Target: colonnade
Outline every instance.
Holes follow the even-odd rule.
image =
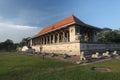
[[[71,33],[69,28],[61,29],[62,30],[57,30],[50,32],[49,32],[38,37],[32,39],[32,45],[43,45],[52,44],[59,43],[70,42],[70,38],[73,38],[72,37],[74,38],[74,36],[79,35],[77,33],[79,33],[80,38],[78,39],[82,42],[96,42],[96,33],[95,29],[86,27],[78,27],[80,26],[76,27],[75,33],[76,33],[75,35],[71,35],[71,37],[70,36],[70,32]]]
[[[51,44],[58,43],[69,42],[69,38],[70,34],[69,36],[69,30],[68,29],[66,30],[61,30],[53,32],[48,33],[40,36],[32,40],[32,45],[42,45]]]
[[[80,41],[85,42],[95,42],[96,41],[95,37],[96,39],[96,31],[95,31],[92,29],[80,29],[80,34],[81,36]]]

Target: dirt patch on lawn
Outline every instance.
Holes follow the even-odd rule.
[[[92,71],[93,70],[97,72],[111,72],[113,71],[109,68],[97,67],[92,67]]]

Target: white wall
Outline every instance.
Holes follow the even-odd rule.
[[[73,43],[67,42],[69,43],[62,43],[56,44],[46,45],[42,45],[42,52],[52,53],[63,54],[75,55],[79,55],[80,53],[80,43],[76,42],[71,42]],[[37,51],[35,52],[40,52],[40,45],[36,45],[38,46],[33,46],[31,47]]]

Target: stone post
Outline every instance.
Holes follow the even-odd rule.
[[[67,33],[67,39],[66,37],[68,43],[69,41],[69,33]]]
[[[51,44],[51,35],[49,35],[49,44]]]
[[[52,43],[55,43],[55,34],[53,34],[53,38]]]
[[[69,26],[69,30],[70,42],[75,42],[75,26],[71,26],[70,28]]]
[[[32,39],[30,39],[30,46],[32,46]]]
[[[43,44],[45,44],[45,36],[43,36]]]
[[[58,32],[57,39],[57,43],[59,43],[59,34]]]
[[[62,34],[63,37],[62,42],[65,42],[65,32],[63,30],[63,36]]]
[[[48,36],[46,36],[46,44],[48,44]]]

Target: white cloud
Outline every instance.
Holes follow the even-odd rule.
[[[7,40],[5,39],[10,39],[14,41],[15,42],[20,42],[22,39],[23,38],[34,36],[36,33],[37,35],[37,31],[38,33],[40,29],[39,27],[27,26],[21,25],[17,25],[12,23],[2,22],[4,23],[0,23],[0,39],[1,37],[0,42],[3,41]]]
[[[0,28],[10,28],[14,29],[23,30],[34,29],[38,27],[26,26],[20,25],[16,25],[12,23],[0,23]]]

